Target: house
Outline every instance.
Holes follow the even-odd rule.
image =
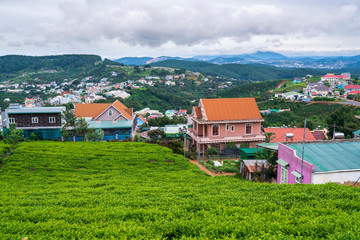
[[[301,172],[303,172],[303,183],[310,184],[319,184],[331,182],[341,183],[348,182],[356,182],[360,175],[360,141],[351,140],[322,141],[318,142],[306,143],[304,146],[300,143],[279,143],[278,156],[278,162],[277,183],[288,183],[292,184],[301,182]],[[302,160],[303,146],[304,148],[304,160],[302,165]]]
[[[350,79],[351,76],[350,73],[342,73],[341,75],[337,75],[329,73],[321,77],[321,81],[327,81],[331,84],[335,84],[339,81],[343,80]]]
[[[264,142],[265,138],[261,131],[261,124],[264,120],[262,118],[254,98],[223,98],[221,99],[200,99],[198,107],[194,107],[191,116],[193,123],[193,128],[189,131],[189,135],[192,139],[192,144],[198,146],[196,147],[204,153],[211,147],[216,147],[221,152],[224,148],[226,143],[234,142],[238,148],[240,144],[255,147],[257,143]]]
[[[279,94],[275,94],[275,97],[277,97],[292,100],[290,101],[295,101],[300,100],[306,98],[306,96],[304,94],[292,91],[292,92],[283,93]]]
[[[304,128],[286,128],[272,127],[270,128],[264,128],[264,132],[267,134],[272,133],[270,137],[270,143],[288,142],[292,142],[303,141],[304,133]],[[315,138],[308,128],[306,128],[305,133],[305,141],[313,141],[317,140]]]
[[[356,139],[360,139],[360,129],[358,130],[353,132],[353,137]]]
[[[165,116],[170,117],[170,118],[177,114],[177,111],[175,110],[168,110],[165,112]]]
[[[301,79],[299,78],[294,78],[293,81],[294,85],[295,84],[301,83]]]
[[[112,103],[98,103],[80,104],[76,104],[74,113],[75,117],[85,118],[89,125],[89,128],[94,129],[100,129],[104,130],[104,140],[121,140],[128,139],[134,136],[137,120],[136,114],[134,114],[132,108],[128,108],[123,104],[117,100]]]
[[[147,123],[147,120],[141,115],[137,117],[137,129],[142,125]]]
[[[313,97],[316,96],[326,96],[330,94],[332,94],[332,88],[327,87],[323,82],[319,82],[315,83],[308,82],[306,88],[303,88],[303,93],[307,96]]]
[[[360,85],[348,84],[350,85],[344,86],[345,93],[349,93],[355,91],[360,91]]]
[[[25,138],[30,138],[31,133],[34,133],[40,137],[40,139],[59,139],[61,136],[61,129],[63,125],[62,118],[62,114],[65,110],[65,107],[23,107],[18,104],[10,104],[10,106],[4,111],[3,116],[3,125],[5,135],[11,124],[16,124],[17,128],[23,130]]]

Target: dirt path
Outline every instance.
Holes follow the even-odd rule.
[[[199,167],[200,165],[200,170],[204,171],[205,172],[209,175],[213,177],[218,176],[233,176],[237,174],[235,173],[214,173],[205,168],[204,166],[200,164]],[[190,162],[196,165],[197,167],[198,165],[198,161],[196,160],[190,160]]]

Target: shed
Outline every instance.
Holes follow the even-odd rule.
[[[254,159],[256,158],[255,153],[258,151],[262,152],[262,150],[257,148],[242,148],[241,147],[240,152],[241,159]]]
[[[268,170],[269,165],[267,161],[263,159],[261,160],[257,160],[251,159],[253,160],[242,160],[240,170],[242,176],[246,179],[252,180],[254,176],[254,173],[258,172],[260,173],[260,177],[264,177],[264,172],[267,168]]]

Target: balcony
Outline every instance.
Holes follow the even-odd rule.
[[[232,136],[220,137],[222,136],[216,137],[211,137],[207,136],[205,137],[202,135],[196,135],[193,131],[189,131],[189,136],[197,142],[204,143],[216,143],[235,142],[258,142],[265,141],[265,136],[261,134],[242,135],[236,136]]]

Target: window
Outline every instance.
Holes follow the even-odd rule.
[[[301,177],[295,177],[295,182],[297,183],[301,183]]]
[[[229,125],[227,123],[226,125],[226,131],[230,130],[229,129]]]
[[[56,118],[54,117],[49,117],[49,123],[55,123],[56,122]]]
[[[15,122],[15,118],[9,118],[9,124],[14,124]]]
[[[113,111],[110,109],[108,112],[108,116],[111,117],[113,116]]]
[[[235,130],[235,125],[232,125],[231,128],[231,132],[234,132]]]
[[[288,183],[288,167],[286,167],[282,166],[281,169],[281,183]]]
[[[248,134],[252,134],[252,124],[246,124],[246,129],[245,133]]]
[[[197,130],[197,124],[198,123],[194,122],[194,129]]]
[[[32,123],[38,123],[38,117],[32,117]]]
[[[219,134],[219,125],[213,125],[212,128],[212,135],[214,136],[218,136]]]

